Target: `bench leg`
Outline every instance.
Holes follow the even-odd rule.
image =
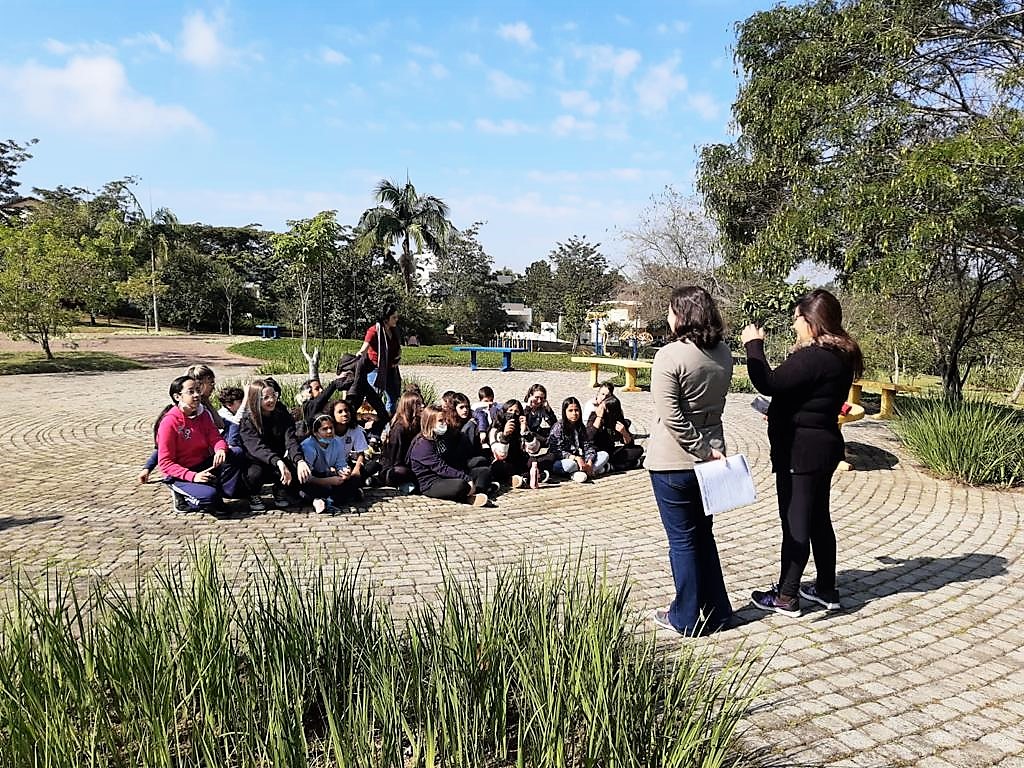
[[[477,355],[476,351],[470,351],[470,365],[471,371],[478,371],[477,359]]]
[[[881,396],[880,410],[876,417],[878,419],[891,419],[893,415],[894,399],[894,393],[892,390],[882,389]]]
[[[591,364],[590,375],[590,387],[595,389],[598,385],[599,369],[597,364]]]
[[[623,391],[632,392],[641,391],[637,385],[637,368],[625,368],[626,384]]]
[[[851,385],[848,396],[847,401],[853,405],[857,405],[861,403],[862,386],[856,383]]]
[[[512,352],[503,352],[503,361],[501,370],[504,372],[512,371],[512,362],[511,360],[512,356]]]

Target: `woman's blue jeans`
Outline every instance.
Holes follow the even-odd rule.
[[[670,623],[681,633],[693,634],[701,630],[712,631],[728,623],[733,613],[725,586],[718,552],[712,529],[712,517],[705,515],[695,474],[691,469],[678,471],[650,472],[652,487],[669,543],[669,557],[676,593],[668,614]]]

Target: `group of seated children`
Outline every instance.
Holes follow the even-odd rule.
[[[275,507],[286,508],[304,499],[319,513],[361,502],[364,486],[391,486],[399,491],[482,506],[504,487],[537,487],[555,475],[582,483],[610,471],[640,467],[644,450],[636,444],[611,382],[602,384],[596,396],[584,406],[574,396],[564,399],[560,420],[547,403],[547,390],[540,384],[531,385],[524,402],[513,399],[498,405],[490,387],[481,387],[475,408],[463,393],[446,391],[439,404],[425,405],[417,387],[410,387],[399,397],[389,423],[378,398],[372,408],[354,400],[341,377],[324,389],[316,379],[305,382],[299,392],[299,407],[291,411],[281,401],[281,387],[270,377],[254,380],[244,389],[229,386],[217,392],[222,408],[215,410],[211,401],[215,383],[212,369],[195,365],[169,385],[170,401],[153,426],[156,449],[138,479],[144,483],[157,465],[171,489],[175,510],[220,512],[223,498],[248,497],[252,511],[266,510],[263,486],[272,484]],[[366,430],[359,422],[362,408],[369,407]]]

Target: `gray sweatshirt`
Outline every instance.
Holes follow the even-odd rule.
[[[660,349],[655,355],[651,377],[651,392],[655,407],[656,421],[647,445],[647,457],[643,465],[650,471],[667,471],[692,469],[694,462],[710,459],[712,447],[725,453],[725,441],[721,418],[732,375],[732,357],[728,346],[723,342],[713,349],[703,350],[688,341],[675,341]]]

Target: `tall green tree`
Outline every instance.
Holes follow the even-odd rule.
[[[377,246],[387,247],[397,242],[401,249],[399,263],[406,293],[414,292],[416,280],[416,267],[415,256],[428,249],[436,255],[443,253],[450,233],[455,229],[449,220],[449,208],[440,198],[430,195],[419,195],[409,179],[402,185],[385,179],[380,181],[375,190],[375,198],[379,205],[364,212],[358,226],[363,235],[363,246],[368,249]]]
[[[436,256],[436,267],[431,277],[431,298],[441,304],[441,314],[452,325],[458,338],[484,344],[498,331],[504,329],[509,316],[500,308],[501,300],[492,271],[493,261],[477,239],[483,222],[476,222],[463,231],[453,233],[444,252]]]
[[[517,286],[520,298],[533,310],[533,314],[536,321],[552,322],[557,321],[560,308],[560,300],[554,289],[553,273],[550,262],[543,260],[539,260],[530,264],[526,269],[523,277],[519,282]]]
[[[17,191],[20,184],[16,177],[19,169],[22,164],[32,157],[27,148],[36,143],[38,139],[32,139],[23,143],[10,139],[0,142],[0,210],[8,203],[17,198]]]
[[[573,350],[578,345],[580,333],[586,325],[588,312],[606,302],[611,298],[619,279],[618,273],[610,269],[606,258],[600,251],[600,243],[593,244],[588,242],[585,236],[572,236],[566,243],[558,243],[547,259],[553,267],[552,287],[554,296],[558,298],[561,315],[561,331],[573,340]]]
[[[302,335],[301,350],[308,364],[308,371],[311,378],[318,377],[320,356],[322,351],[325,291],[321,290],[314,294],[314,286],[323,286],[325,264],[336,259],[343,232],[337,221],[335,210],[322,211],[310,219],[288,221],[289,231],[272,237],[274,252],[281,258],[294,287],[296,303]],[[309,352],[309,336],[318,326],[320,342]],[[319,308],[313,303],[316,295],[322,297]],[[314,325],[314,313],[318,313],[319,324]]]
[[[726,255],[747,269],[782,277],[804,259],[836,269],[840,280],[915,304],[930,337],[947,394],[959,396],[970,365],[972,345],[1022,326],[1018,308],[1024,296],[1024,89],[1024,35],[1020,3],[1009,0],[816,0],[755,14],[740,24],[735,57],[744,78],[732,110],[741,134],[734,143],[703,148],[697,182],[723,233]]]
[[[52,218],[40,217],[21,227],[0,227],[0,328],[15,338],[23,338],[39,344],[48,359],[54,359],[50,341],[66,334],[75,321],[76,314],[70,307],[75,295],[80,266],[85,257],[81,244],[57,226]]]

